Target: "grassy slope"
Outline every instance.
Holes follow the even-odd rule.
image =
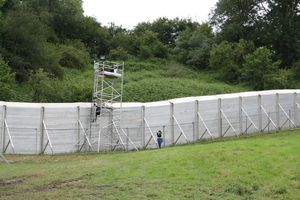
[[[126,62],[125,69],[125,73],[123,101],[126,102],[131,102],[135,101],[140,102],[146,102],[170,99],[179,97],[207,95],[236,92],[248,90],[248,88],[237,85],[230,85],[217,80],[215,72],[207,71],[196,71],[176,63],[171,63],[163,64],[159,62],[155,63],[137,62],[131,62]],[[60,86],[57,91],[56,98],[52,101],[59,102],[90,101],[92,96],[93,74],[92,67],[83,72],[78,70],[70,69],[65,69],[65,79],[59,83]],[[29,85],[24,84],[21,86],[16,87],[17,94],[16,101],[31,101]]]
[[[244,91],[249,89],[238,85],[230,85],[217,80],[215,72],[209,71],[196,71],[181,65],[174,63],[169,63],[165,65],[156,64],[141,65],[134,63],[128,63],[128,69],[125,73],[124,100],[127,101],[139,101],[144,102],[164,100],[181,97],[194,96],[209,95]]]
[[[0,165],[0,199],[78,199],[82,198],[87,199],[298,199],[300,195],[300,130],[250,137],[242,139],[236,139],[219,142],[172,147],[159,150],[125,153],[60,155],[54,156],[25,156],[9,155],[6,157],[14,163],[10,165]]]

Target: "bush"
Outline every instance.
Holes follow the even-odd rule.
[[[240,40],[239,43],[230,43],[226,41],[218,45],[215,45],[210,52],[210,67],[217,69],[221,72],[221,77],[218,77],[222,80],[229,82],[237,83],[240,79],[244,62],[245,62],[244,59],[246,55],[253,52],[254,50],[254,46],[253,42],[250,41]]]
[[[193,66],[197,68],[207,68],[209,65],[209,61],[210,51],[214,42],[214,37],[212,32],[212,28],[207,24],[203,24],[199,26],[197,30],[193,31],[190,29],[188,29],[181,33],[176,43],[175,53],[178,55],[177,60],[180,62]]]
[[[90,64],[90,57],[83,43],[77,40],[70,40],[66,42],[66,44],[60,46],[61,52],[62,53],[61,58],[59,62],[61,66],[65,67],[78,69],[83,70],[87,68]]]
[[[293,88],[294,86],[294,84],[292,78],[292,70],[288,69],[279,69],[277,73],[266,75],[266,80],[264,89],[280,89]]]
[[[117,48],[110,50],[109,56],[108,56],[110,60],[119,60],[126,61],[129,57],[130,56],[126,50],[121,47],[117,47]]]
[[[45,72],[42,68],[40,68],[34,72],[32,70],[30,73],[29,79],[28,83],[30,84],[32,92],[32,102],[46,102],[48,98],[47,97],[50,93],[50,95],[54,93],[53,85],[50,82],[49,74]]]
[[[275,80],[279,78],[275,78],[278,74],[279,66],[280,62],[273,62],[271,59],[271,53],[269,49],[265,48],[257,48],[253,53],[249,54],[245,57],[245,62],[243,66],[242,77],[240,78],[255,89],[260,90],[273,88],[275,87],[271,85],[275,83],[280,84],[278,83],[286,84],[282,82],[283,80],[278,81]]]
[[[5,101],[9,100],[13,98],[14,94],[12,87],[15,81],[15,74],[11,72],[11,68],[8,65],[4,60],[0,54],[0,100]]]

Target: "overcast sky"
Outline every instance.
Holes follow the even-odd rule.
[[[166,17],[172,19],[177,17],[182,18],[189,18],[200,23],[208,20],[208,15],[211,10],[214,6],[218,0],[83,0],[83,6],[85,13],[85,15],[94,17],[103,25],[107,25],[112,22],[116,25],[131,29],[140,22],[152,21],[160,17]]]

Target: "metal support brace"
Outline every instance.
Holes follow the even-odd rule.
[[[171,138],[170,138],[171,140],[171,142],[174,146],[175,142],[174,138],[175,133],[174,135],[175,130],[174,117],[173,119],[174,111],[174,103],[170,102],[170,134]]]
[[[79,150],[79,153],[81,151],[86,142],[87,142],[92,151],[93,151],[93,148],[87,135],[86,131],[83,126],[81,122],[81,120],[78,121],[78,122],[81,128],[81,129],[83,132],[85,139],[85,140],[81,146]]]
[[[145,117],[144,120],[146,126],[150,132],[151,135],[149,139],[145,145],[144,149],[145,148],[146,149],[152,139],[153,139],[157,147],[158,147],[158,144],[156,140],[155,141],[155,137]]]
[[[203,119],[200,113],[198,112],[197,111],[197,115],[199,119],[199,121],[201,121],[205,128],[205,130],[201,136],[200,139],[202,139],[206,132],[210,135],[211,139],[212,137],[212,136],[211,132]]]
[[[97,147],[98,151],[99,152],[100,152],[100,148],[101,136],[101,129],[103,128],[99,127],[98,140],[98,149]]]
[[[261,108],[263,112],[267,117],[270,121],[270,124],[271,122],[276,129],[277,129],[277,127],[273,120],[272,120],[270,116],[262,105],[260,105],[260,109]],[[265,129],[268,125],[269,124],[268,122],[267,126],[262,129],[262,130],[266,130]]]
[[[120,141],[122,146],[123,146],[124,150],[126,149],[125,143],[124,142],[122,138],[116,125],[114,121],[112,121],[113,126],[115,129],[118,135],[119,139],[116,143],[117,144],[113,147],[113,151],[115,151],[116,148]]]
[[[135,144],[133,142],[122,128],[121,130],[122,132],[128,140],[134,147],[136,150],[137,151],[139,151]]]
[[[4,128],[6,131],[9,138],[8,142],[4,145],[4,149],[3,152],[4,154],[9,146],[10,143],[11,146],[14,154],[15,151],[13,142],[10,132],[6,119],[4,121]],[[4,133],[5,135],[5,132]]]
[[[296,127],[295,123],[293,121],[290,117],[285,111],[281,104],[278,104],[279,107],[283,112],[287,119],[281,126],[280,125],[279,123],[280,128],[282,128],[289,120],[293,125],[295,127]]]
[[[49,145],[52,153],[53,155],[53,148],[52,143],[48,132],[44,119],[42,122],[42,126],[44,127],[42,127],[45,131],[47,137],[47,141],[45,145],[42,150],[41,154],[44,154],[45,151],[48,145]]]
[[[143,141],[141,141],[143,148],[146,148],[145,137],[145,106],[142,106],[141,109],[141,120],[142,118],[141,123],[141,140]]]
[[[222,115],[225,119],[229,125],[224,133],[224,135],[222,132],[222,136],[223,138],[231,127],[234,132],[237,137],[238,135],[235,129],[225,114],[222,109],[220,110]]]
[[[248,129],[253,125],[255,129],[257,129],[259,132],[259,129],[255,124],[251,118],[242,106],[241,108],[242,112],[246,115],[247,119],[249,119],[250,123],[251,122],[249,126],[247,125],[246,124],[246,128],[244,132],[242,133],[247,133]]]
[[[185,140],[189,143],[190,142],[187,138],[183,130],[177,120],[174,115],[172,116],[176,124],[180,130],[181,132],[177,139],[175,140],[174,144],[177,144],[178,141],[182,135],[184,136]]]

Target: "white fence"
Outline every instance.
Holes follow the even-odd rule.
[[[91,103],[68,103],[54,104],[22,103],[0,102],[0,149],[5,153],[47,154],[54,153],[66,153],[80,151],[109,151],[121,149],[129,150],[138,149],[157,148],[156,139],[156,131],[163,130],[164,146],[180,144],[203,139],[237,136],[257,132],[266,132],[276,130],[295,128],[300,124],[300,90],[274,90],[270,91],[249,92],[210,96],[190,97],[150,103],[123,103],[122,120],[119,128],[115,128],[111,122],[112,116],[108,114],[91,124]]]

